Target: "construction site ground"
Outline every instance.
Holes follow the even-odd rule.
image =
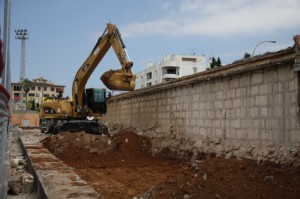
[[[253,160],[216,158],[212,155],[204,154],[191,162],[191,155],[188,151],[183,156],[181,151],[177,157],[176,151],[165,148],[161,152],[153,151],[151,144],[151,139],[141,136],[129,131],[120,131],[109,138],[105,136],[87,134],[83,132],[72,133],[66,132],[56,135],[51,135],[40,141],[44,147],[71,168],[99,194],[99,198],[131,198],[141,198],[145,199],[150,198],[240,198],[300,198],[300,169],[268,162],[258,163]],[[37,137],[37,133],[26,132],[26,136]]]

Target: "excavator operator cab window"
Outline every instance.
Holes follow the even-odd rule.
[[[104,89],[90,88],[88,89],[86,89],[86,100],[88,108],[89,108],[94,112],[92,113],[99,114],[105,114],[107,111],[106,96],[106,92]]]

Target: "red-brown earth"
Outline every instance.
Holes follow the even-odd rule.
[[[148,138],[138,135],[132,132],[120,132],[109,138],[96,135],[91,135],[80,132],[78,133],[64,133],[48,137],[43,140],[43,145],[52,153],[66,164],[74,168],[80,177],[92,186],[99,194],[105,198],[135,198],[143,197],[143,199],[150,198],[261,198],[300,198],[300,172],[299,168],[293,168],[268,162],[257,164],[257,162],[252,160],[245,160],[216,158],[205,154],[194,161],[190,160],[190,154],[176,156],[176,151],[172,151],[166,148],[157,154],[152,153],[151,142]]]

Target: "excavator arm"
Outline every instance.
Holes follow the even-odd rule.
[[[117,70],[111,70],[104,73],[101,77],[102,81],[108,89],[113,90],[129,91],[134,90],[135,86],[135,82],[136,76],[132,74],[131,67],[133,66],[133,62],[130,61],[126,51],[125,46],[118,29],[114,24],[108,23],[106,28],[102,35],[99,39],[91,53],[87,59],[79,69],[77,72],[73,82],[72,91],[73,98],[75,106],[73,106],[75,112],[79,112],[76,108],[83,108],[84,104],[84,90],[87,82],[93,72],[105,55],[110,48],[112,47],[122,67],[121,69]]]

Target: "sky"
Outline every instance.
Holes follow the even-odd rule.
[[[15,39],[15,29],[27,29],[29,33],[29,38],[26,42],[26,78],[33,79],[40,77],[47,79],[56,84],[66,86],[65,95],[71,96],[71,87],[75,74],[89,55],[97,41],[105,29],[108,22],[115,24],[119,29],[125,44],[130,58],[134,63],[132,70],[135,74],[145,69],[147,61],[159,62],[165,54],[189,54],[194,53],[205,56],[206,60],[212,57],[220,57],[223,65],[229,64],[244,57],[245,52],[252,54],[255,47],[259,42],[273,40],[277,43],[263,43],[257,47],[254,54],[261,54],[267,52],[275,52],[293,45],[293,36],[300,33],[300,0],[294,0],[149,0],[25,0],[11,0],[11,31],[10,40],[11,76],[12,82],[18,82],[20,74],[20,40]],[[90,78],[86,87],[104,88],[100,78],[105,71],[121,68],[112,47],[100,63]],[[1,27],[3,27],[3,0],[0,0],[1,12]]]

